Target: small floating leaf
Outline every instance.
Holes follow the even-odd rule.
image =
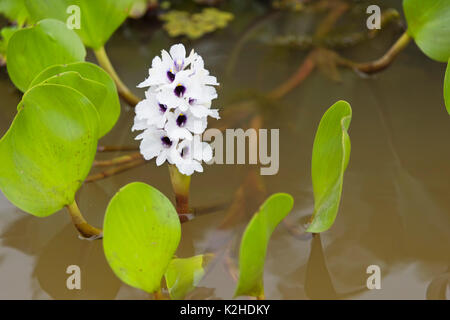
[[[101,68],[94,64],[86,62],[78,62],[65,65],[55,65],[48,68],[41,72],[31,83],[30,87],[34,86],[56,75],[71,71],[79,73],[83,78],[100,83],[106,87],[106,92],[102,101],[99,105],[95,105],[100,117],[100,136],[102,137],[112,129],[116,123],[120,115],[120,102],[115,84],[111,77]]]
[[[293,199],[289,194],[279,193],[271,196],[266,200],[260,208],[259,212],[254,215],[247,227],[245,231],[240,245],[239,264],[240,274],[235,296],[245,295],[258,297],[264,294],[263,276],[266,253],[269,240],[276,227],[289,213],[293,207]]]
[[[104,224],[104,234],[103,243],[105,255],[110,266],[117,276],[128,285],[153,293],[159,290],[162,278],[179,244],[181,233],[180,222],[176,211],[169,199],[156,189],[143,183],[131,183],[120,190],[112,199],[107,209]]]
[[[94,49],[98,49],[104,45],[115,31],[126,19],[135,0],[57,0],[25,0],[27,8],[34,21],[38,21],[42,19],[51,18],[66,22],[71,16],[75,19],[80,17],[80,26],[74,30],[79,34],[85,45]],[[77,7],[79,8],[79,15],[77,18],[77,11],[68,9]]]
[[[14,33],[9,41],[7,51],[8,60],[7,65],[8,72],[13,83],[23,92],[27,90],[32,80],[42,71],[48,67],[57,64],[62,64],[83,61],[86,55],[86,51],[81,41],[74,31],[68,29],[64,23],[54,20],[49,20],[40,21],[36,26],[19,30]]]
[[[195,39],[199,38],[205,34],[215,31],[219,29],[225,28],[234,17],[232,13],[221,11],[215,8],[205,8],[202,12],[193,14],[192,15],[188,12],[184,11],[173,10],[161,16],[161,20],[165,21],[164,27],[171,37],[175,37],[184,35],[191,39]]]
[[[342,191],[343,179],[344,173],[349,161],[351,145],[347,131],[351,122],[352,112],[350,105],[344,101],[339,101],[327,110],[320,122],[315,138],[312,157],[312,179],[315,202],[315,207],[312,222],[307,231],[317,233],[328,230],[334,222],[338,211]]]
[[[450,114],[450,59],[449,62],[447,66],[444,83],[444,95],[446,107],[449,114]]]
[[[450,1],[446,0],[404,0],[403,5],[406,19],[408,23],[408,32],[414,39],[417,44],[424,53],[432,59],[442,62],[447,62],[450,57]]]
[[[188,258],[175,258],[170,263],[165,274],[166,282],[171,298],[179,300],[184,299],[185,296],[195,288],[202,279],[205,274],[205,267],[209,262],[213,255],[209,254],[199,255]]]
[[[73,202],[75,194],[90,171],[96,152],[98,132],[98,114],[91,102],[85,97],[74,89],[64,86],[47,84],[36,86],[26,93],[18,107],[19,111],[7,133],[0,141],[0,188],[8,199],[19,208],[35,216],[44,217],[52,214]]]

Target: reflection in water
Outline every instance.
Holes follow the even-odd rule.
[[[52,238],[41,252],[37,260],[33,275],[37,278],[42,289],[54,299],[114,299],[122,284],[109,267],[103,253],[102,241],[91,241],[81,240],[76,236],[74,236],[73,226],[69,224],[59,232],[56,236]],[[71,265],[76,265],[80,267],[81,271],[81,284],[82,290],[68,290],[66,286],[66,280],[69,276],[66,272],[67,267]]]
[[[222,122],[211,121],[210,127],[246,127],[251,118],[262,117],[263,128],[280,128],[280,170],[277,176],[260,176],[256,167],[218,165],[206,166],[203,174],[194,176],[192,183],[192,206],[206,206],[233,201],[228,210],[202,216],[182,226],[183,238],[177,255],[183,258],[211,251],[218,254],[207,275],[189,298],[231,298],[235,285],[226,268],[223,254],[231,243],[234,262],[243,228],[267,195],[277,192],[289,192],[295,197],[295,209],[288,217],[289,232],[283,225],[277,228],[269,244],[265,272],[266,297],[275,299],[366,298],[443,298],[450,264],[450,204],[448,192],[450,188],[450,127],[442,99],[442,80],[446,66],[429,60],[412,44],[388,70],[370,79],[363,79],[349,70],[341,70],[339,84],[316,72],[283,99],[268,102],[259,100],[259,96],[289,78],[305,56],[305,52],[262,44],[265,30],[272,34],[291,30],[304,35],[316,21],[310,15],[300,22],[295,14],[282,14],[260,26],[242,47],[231,76],[224,77],[236,37],[249,23],[248,18],[236,15],[236,27],[189,44],[209,60],[209,66],[222,82],[217,106],[221,108]],[[28,216],[13,208],[4,198],[0,198],[0,227],[1,233],[0,260],[0,288],[8,287],[15,297],[60,298],[144,299],[149,297],[137,290],[121,284],[106,264],[100,242],[81,241],[77,238],[66,214],[59,213],[44,219]],[[311,152],[315,132],[323,112],[338,99],[348,100],[353,108],[353,119],[350,129],[352,152],[344,183],[342,202],[335,225],[325,233],[312,239],[298,232],[313,209],[310,169]],[[151,58],[174,41],[144,23],[134,22],[126,27],[126,42],[120,30],[108,45],[111,58],[129,87],[146,77]],[[168,196],[172,195],[167,169],[150,164],[85,186],[78,192],[83,212],[93,225],[100,226],[109,200],[119,188],[132,181],[143,181],[156,187]],[[342,52],[346,56],[362,62],[382,55],[398,36],[398,31],[387,28],[373,41]],[[19,96],[3,68],[0,72],[0,134],[5,133],[15,114]],[[124,105],[119,123],[100,143],[104,145],[137,145],[130,131],[134,115],[134,111]],[[82,273],[82,290],[78,292],[66,290],[66,267],[72,264],[80,265]],[[366,267],[373,264],[380,265],[382,274],[382,290],[368,293]],[[125,154],[116,152],[99,154],[99,160]],[[241,106],[228,110],[228,105]]]
[[[443,300],[450,299],[450,267],[445,273],[438,276],[431,281],[427,289],[426,296],[427,299],[432,300]]]
[[[313,299],[337,299],[337,294],[334,288],[326,263],[321,241],[320,234],[316,234],[311,241],[311,249],[309,258],[306,269],[305,292],[308,298]]]

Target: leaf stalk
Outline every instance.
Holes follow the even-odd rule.
[[[108,56],[104,47],[94,50],[95,55],[100,65],[113,79],[117,87],[119,94],[130,106],[134,107],[139,103],[140,99],[131,92],[130,90],[119,77],[110,60]]]
[[[103,236],[103,232],[102,230],[92,226],[89,224],[87,222],[83,216],[75,200],[72,204],[66,206],[67,209],[72,219],[74,225],[82,237],[91,240],[101,239]]]

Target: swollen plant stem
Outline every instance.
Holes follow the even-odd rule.
[[[66,207],[68,210],[72,219],[73,224],[77,229],[81,236],[87,239],[95,240],[96,239],[100,239],[103,237],[103,233],[101,229],[96,228],[87,223],[87,222],[82,215],[78,207],[78,206],[75,200],[74,202]]]
[[[397,56],[401,52],[405,49],[412,39],[406,31],[396,42],[389,50],[388,52],[379,59],[371,62],[363,63],[359,63],[348,60],[344,58],[339,58],[338,64],[360,71],[364,73],[371,74],[382,71],[383,70],[390,66]]]
[[[169,169],[170,177],[173,189],[175,194],[176,200],[176,208],[178,214],[185,214],[189,213],[189,192],[190,188],[191,176],[184,175],[179,172],[176,166],[172,165],[169,165]]]
[[[102,47],[94,51],[97,59],[100,65],[113,79],[116,84],[119,93],[122,98],[131,106],[136,106],[140,99],[133,94],[129,89],[122,81],[118,75],[109,59],[104,47]]]

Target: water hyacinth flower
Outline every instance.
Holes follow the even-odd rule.
[[[196,171],[199,172],[203,172],[203,168],[200,163],[203,161],[209,162],[212,158],[212,150],[209,144],[201,141],[200,136],[196,135],[192,140],[183,140],[178,144],[176,148],[171,149],[171,158],[175,162],[178,169],[182,174],[190,176]]]
[[[146,160],[156,159],[156,163],[159,167],[166,161],[177,168],[180,173],[189,176],[196,172],[203,172],[202,162],[212,160],[212,149],[208,144],[201,141],[201,136],[207,128],[207,118],[211,117],[216,119],[220,118],[218,110],[211,109],[212,101],[218,97],[214,86],[219,85],[216,78],[205,69],[203,58],[192,50],[187,57],[185,48],[181,43],[171,46],[169,52],[162,50],[161,57],[155,57],[149,70],[149,77],[137,87],[143,88],[147,87],[145,98],[135,108],[136,115],[132,131],[141,130],[145,131],[135,138],[141,140],[140,151]]]
[[[197,58],[197,54],[192,50],[188,58],[186,55],[185,47],[181,44],[171,46],[170,51],[170,55],[166,50],[162,50],[161,53],[162,58],[158,56],[155,57],[152,62],[152,66],[149,70],[149,77],[145,81],[137,86],[140,88],[163,85],[164,84],[169,84],[173,82],[177,73],[183,70],[187,67]]]

